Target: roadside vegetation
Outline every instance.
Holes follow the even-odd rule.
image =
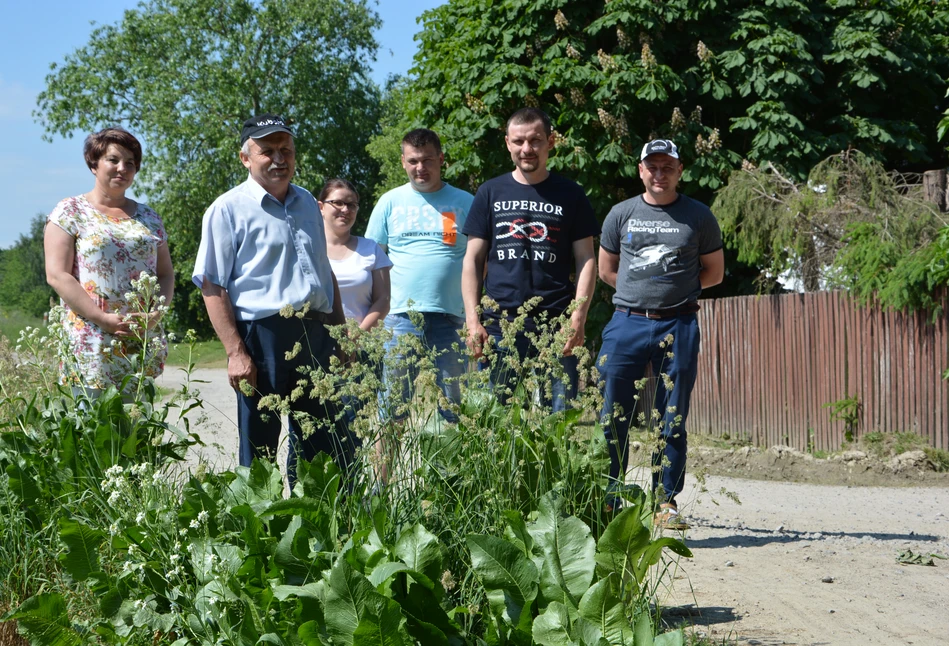
[[[444,424],[433,410],[445,402],[436,389],[431,359],[421,347],[413,364],[418,395],[408,403],[408,420],[402,426],[378,423],[380,410],[397,403],[381,401],[373,357],[381,359],[384,330],[360,336],[353,330],[341,330],[341,341],[350,351],[354,342],[370,359],[304,375],[303,396],[322,396],[347,407],[362,441],[359,468],[344,474],[326,455],[299,465],[296,485],[287,492],[281,472],[271,461],[223,472],[184,462],[189,448],[202,440],[185,421],[196,403],[186,387],[161,402],[148,382],[129,377],[137,396],[130,402],[113,389],[93,401],[57,388],[57,361],[70,362],[54,337],[30,329],[17,342],[16,361],[32,370],[0,374],[0,510],[8,528],[0,542],[3,617],[35,644],[81,644],[93,634],[99,643],[252,644],[265,636],[271,643],[504,644],[683,644],[682,631],[661,632],[659,593],[676,559],[691,555],[682,541],[652,529],[652,501],[647,491],[633,483],[620,492],[627,505],[617,513],[605,513],[607,456],[601,430],[580,423],[580,411],[552,415],[533,401],[558,365],[550,348],[563,345],[559,319],[535,338],[540,356],[513,367],[518,375],[506,406],[497,403],[478,372],[462,384],[466,391],[457,426]],[[382,436],[393,449],[387,482],[377,478],[379,458],[372,447]],[[580,396],[581,411],[599,405],[597,388],[589,388]],[[275,415],[287,403],[267,400]]]

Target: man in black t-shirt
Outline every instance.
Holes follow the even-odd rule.
[[[628,465],[628,431],[645,370],[651,363],[655,377],[663,377],[656,390],[655,419],[650,405],[644,412],[649,424],[658,423],[662,442],[653,455],[653,490],[662,485],[655,525],[671,529],[684,529],[688,526],[679,516],[675,497],[683,490],[687,445],[686,423],[692,389],[696,378],[700,337],[696,313],[699,308],[697,299],[702,290],[721,283],[725,271],[720,228],[712,212],[705,205],[676,191],[684,169],[673,141],[659,139],[645,144],[638,169],[646,192],[614,206],[604,221],[599,256],[599,275],[602,280],[617,289],[613,299],[616,312],[602,333],[603,341],[597,363],[603,385],[605,403],[600,416],[611,457],[610,475],[616,485],[622,485]],[[620,501],[614,497],[607,505],[615,508]]]
[[[577,362],[572,350],[584,342],[584,328],[596,277],[593,238],[601,232],[593,210],[582,188],[574,182],[547,170],[547,160],[554,143],[550,118],[537,108],[521,108],[508,120],[505,140],[515,166],[514,171],[485,182],[478,190],[463,229],[468,239],[462,274],[462,292],[465,305],[469,347],[475,358],[480,358],[489,337],[498,342],[501,338],[500,319],[506,311],[509,320],[514,317],[518,308],[531,298],[541,297],[540,303],[530,312],[526,329],[533,330],[539,316],[544,313],[548,319],[564,314],[574,299],[582,300],[570,317],[571,336],[562,349],[561,364],[566,376],[552,381],[553,411],[564,410],[577,393]],[[482,293],[482,278],[485,294],[498,303],[498,310],[485,312],[484,322],[477,315]],[[521,359],[532,352],[528,338],[522,333],[516,338],[516,348]],[[497,370],[503,362],[497,358],[491,382],[508,381]],[[570,280],[572,270],[576,272],[576,285]]]

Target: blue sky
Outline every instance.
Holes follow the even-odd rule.
[[[75,133],[72,139],[56,137],[52,144],[42,140],[43,129],[35,123],[31,114],[51,63],[63,61],[65,56],[85,44],[93,27],[90,23],[113,24],[120,20],[124,11],[137,6],[137,0],[39,0],[30,3],[4,2],[4,36],[0,41],[0,124],[4,125],[0,139],[0,192],[6,205],[0,220],[0,247],[9,247],[27,230],[34,215],[49,212],[61,198],[89,191],[93,180],[82,159],[82,143],[85,133]],[[413,37],[420,29],[415,20],[426,10],[442,4],[444,0],[378,0],[377,10],[384,24],[377,34],[379,50],[374,67],[374,79],[381,85],[390,74],[408,72],[417,46]]]

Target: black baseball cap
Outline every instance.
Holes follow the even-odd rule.
[[[641,153],[641,161],[646,159],[649,155],[656,154],[665,154],[673,158],[678,159],[679,157],[676,145],[672,141],[665,139],[656,139],[645,144]]]
[[[292,136],[293,133],[287,125],[283,118],[278,115],[270,113],[265,113],[260,115],[252,117],[244,122],[240,141],[241,147],[250,137],[255,139],[279,132],[286,132]]]

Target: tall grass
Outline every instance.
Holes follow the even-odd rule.
[[[0,510],[15,525],[0,541],[0,558],[10,566],[0,573],[0,606],[21,607],[12,614],[37,643],[69,643],[92,630],[105,643],[143,643],[174,636],[201,643],[255,643],[265,633],[281,644],[315,633],[344,635],[371,629],[428,643],[478,643],[481,639],[524,640],[535,615],[551,615],[559,565],[571,554],[550,554],[558,531],[572,530],[577,546],[604,539],[594,578],[573,585],[572,604],[590,595],[615,609],[610,630],[651,627],[652,602],[665,566],[647,580],[647,567],[660,561],[663,546],[688,551],[674,540],[649,538],[650,505],[642,488],[629,488],[630,509],[615,520],[604,512],[608,459],[601,431],[582,422],[595,416],[601,403],[589,357],[584,357],[584,386],[571,411],[551,414],[538,395],[560,369],[556,350],[564,346],[565,320],[554,320],[534,334],[536,356],[506,359],[517,375],[503,406],[487,386],[487,372],[468,372],[462,379],[462,403],[448,402],[436,385],[433,353],[408,335],[400,352],[416,371],[414,396],[406,401],[383,398],[378,366],[388,359],[384,329],[361,334],[354,326],[335,331],[345,354],[362,360],[335,363],[332,371],[307,371],[293,397],[320,397],[341,416],[348,413],[361,440],[357,468],[344,474],[325,456],[298,466],[298,481],[288,500],[276,465],[264,462],[214,474],[201,465],[193,474],[176,467],[187,447],[199,439],[169,422],[198,404],[183,394],[160,404],[146,379],[125,395],[112,388],[93,401],[56,388],[56,362],[42,356],[55,342],[30,331],[12,360],[32,357],[37,386],[30,392],[0,371],[0,389],[5,395],[0,437]],[[472,561],[472,540],[520,560],[520,572],[535,568],[542,590],[518,602],[526,623],[511,624],[498,600],[504,586]],[[275,415],[286,411],[290,400],[270,397],[261,402]],[[435,411],[440,407],[453,410],[459,423],[447,425]],[[315,420],[302,420],[307,432],[335,432]],[[360,600],[339,615],[340,603],[358,590]],[[380,481],[379,460],[391,459],[389,478]],[[404,423],[386,422],[395,408],[406,414]],[[373,448],[380,439],[393,449],[388,458]],[[578,565],[593,577],[593,561]],[[358,615],[356,624],[345,623],[347,612]],[[518,586],[539,585],[528,576]]]

